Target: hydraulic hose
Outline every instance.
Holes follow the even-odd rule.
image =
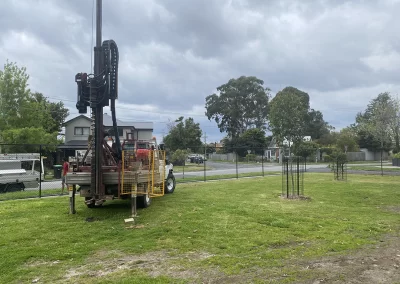
[[[117,123],[116,119],[115,106],[115,99],[111,99],[111,103],[110,110],[111,108],[113,126],[115,137],[115,141],[117,150],[117,154],[118,160],[121,160],[122,156],[122,149],[120,140],[119,135]]]

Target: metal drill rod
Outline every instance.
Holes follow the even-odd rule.
[[[94,107],[95,117],[95,132],[94,139],[95,145],[94,149],[95,155],[95,163],[92,163],[92,173],[95,173],[95,183],[93,186],[95,190],[96,198],[103,194],[101,189],[102,185],[102,146],[103,110],[103,106],[98,102],[101,95],[97,89],[96,94],[93,99],[94,99],[96,103],[92,105]],[[95,77],[100,75],[102,66],[101,65],[101,57],[102,35],[102,0],[96,0],[96,42],[94,64],[94,73]]]

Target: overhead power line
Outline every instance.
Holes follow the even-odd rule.
[[[170,111],[151,110],[144,110],[139,108],[129,107],[119,106],[114,107],[117,109],[133,110],[134,111],[149,113],[155,114],[155,111],[158,113],[156,114],[166,114],[183,115],[190,116],[205,117],[205,115],[203,114],[196,114],[185,112],[174,112]],[[73,100],[71,100],[63,98],[51,97],[47,97],[47,98],[55,100],[59,100],[71,102],[76,102]]]

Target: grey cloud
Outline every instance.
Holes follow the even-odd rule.
[[[351,124],[355,112],[363,110],[370,98],[387,89],[396,90],[400,42],[396,34],[396,28],[400,23],[397,14],[400,4],[392,0],[372,1],[335,1],[319,0],[296,1],[228,0],[224,1],[204,0],[150,0],[132,1],[103,1],[103,39],[112,38],[118,43],[120,54],[120,104],[153,105],[167,117],[176,118],[176,113],[189,113],[194,105],[204,106],[206,96],[212,94],[216,87],[233,78],[243,75],[254,75],[264,80],[266,85],[276,92],[288,85],[309,91],[314,108],[321,109],[330,122],[339,126]],[[7,58],[27,67],[32,79],[32,87],[50,97],[62,99],[75,115],[75,89],[74,75],[78,72],[91,72],[92,0],[46,1],[0,1],[0,58],[4,63]],[[160,116],[120,109],[121,116],[157,120]],[[203,117],[196,116],[203,126],[217,137],[219,131]],[[346,96],[354,97],[357,103],[352,103],[349,111]],[[159,123],[156,130],[161,133],[163,125]]]

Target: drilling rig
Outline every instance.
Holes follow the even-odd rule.
[[[176,185],[175,178],[173,174],[173,165],[166,160],[163,144],[158,145],[155,138],[148,140],[139,140],[130,133],[121,142],[118,131],[115,106],[115,102],[118,98],[118,68],[119,58],[118,47],[114,40],[108,40],[102,41],[102,0],[96,0],[96,45],[94,49],[94,74],[80,73],[76,74],[75,79],[77,86],[77,102],[76,107],[81,114],[86,114],[89,106],[91,118],[91,134],[88,141],[88,147],[82,159],[76,158],[76,162],[70,169],[66,176],[66,183],[70,189],[70,213],[75,214],[75,198],[76,190],[80,191],[80,196],[85,198],[86,205],[90,208],[100,206],[107,200],[132,198],[132,214],[136,215],[136,204],[142,207],[149,207],[152,197],[162,196],[166,193],[173,193]],[[111,133],[105,131],[103,123],[103,109],[109,105],[112,115],[113,125]],[[111,146],[107,137],[115,136]]]

